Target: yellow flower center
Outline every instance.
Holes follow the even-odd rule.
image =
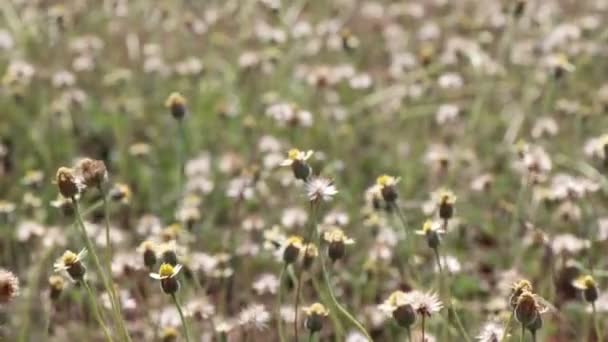
[[[329,310],[324,307],[325,306],[320,303],[315,303],[310,306],[309,307],[304,309],[307,315],[313,315],[326,316],[329,314]]]
[[[173,276],[174,272],[174,268],[172,265],[165,263],[163,263],[160,267],[159,271],[159,275],[162,277],[169,277]]]
[[[288,158],[291,160],[297,160],[299,157],[301,153],[300,150],[294,148],[288,151]]]
[[[587,289],[596,287],[596,283],[592,276],[588,275],[584,276],[583,276],[581,280],[582,283]]]
[[[430,220],[426,220],[424,224],[422,229],[424,233],[428,233],[428,232],[432,231],[433,221]]]
[[[62,261],[64,265],[72,265],[78,261],[78,256],[74,253],[73,252],[68,250],[69,251],[65,251],[62,257]]]
[[[394,178],[391,176],[385,174],[378,177],[376,182],[379,186],[383,187],[391,185],[394,183]]]

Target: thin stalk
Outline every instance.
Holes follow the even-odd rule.
[[[356,319],[338,302],[334,294],[330,281],[329,274],[326,267],[324,253],[319,253],[320,262],[322,267],[322,271],[325,283],[326,286],[331,299],[335,306],[352,324],[356,326],[359,331],[369,340],[367,341],[374,341],[369,334],[360,322]],[[317,234],[318,243],[320,246],[320,234]]]
[[[178,193],[182,194],[183,189],[183,183],[185,163],[185,157],[186,135],[185,126],[183,120],[178,120],[179,137],[177,141],[177,147],[178,169],[177,181]]]
[[[296,291],[295,303],[294,308],[295,306],[295,314],[294,327],[295,341],[298,341],[298,311],[300,296],[302,278],[306,270],[303,267],[298,276]],[[313,235],[314,231],[316,231],[316,206],[314,202],[310,202],[311,221],[311,225],[310,225],[306,242],[306,247],[304,251],[304,255],[307,255],[308,251],[309,243]]]
[[[412,337],[411,330],[410,328],[406,328],[407,340],[409,342],[413,342]]]
[[[505,342],[512,323],[513,315],[513,313],[511,313],[505,325],[504,329],[503,336],[500,342]]]
[[[524,324],[521,324],[521,331],[520,338],[520,342],[524,342],[525,340],[525,328]]]
[[[310,330],[308,338],[308,342],[312,342],[313,340],[313,332],[311,331]]]
[[[181,320],[185,338],[186,342],[190,342],[189,330],[180,304],[175,294],[171,294],[172,299],[178,311]]]
[[[285,342],[285,335],[282,323],[281,314],[282,301],[284,286],[285,276],[287,265],[282,268],[279,278],[279,287],[277,297],[277,307],[276,311],[277,315],[277,328],[280,342]]]
[[[93,293],[86,280],[82,280],[81,283],[85,288],[87,292],[89,299],[91,305],[95,313],[96,319],[101,327],[107,340],[112,342],[113,340],[106,325],[103,320],[101,312],[98,305],[94,294]]]
[[[424,342],[426,341],[425,336],[425,315],[422,315],[421,320],[422,318],[421,325],[421,331],[422,337],[421,341]]]
[[[110,228],[109,205],[106,192],[104,189],[102,184],[98,184],[98,190],[102,197],[103,208],[104,212],[105,233],[106,243],[106,266],[110,283],[112,283],[111,273],[112,274],[111,264],[113,252],[112,251],[112,246],[110,238]],[[114,303],[112,306],[116,318],[119,324],[123,334],[127,341],[131,340],[129,334],[122,316],[120,300],[118,295],[114,286],[109,287],[112,291],[111,295],[114,299]]]
[[[449,275],[444,275],[443,267],[442,267],[440,259],[440,255],[438,251],[438,248],[434,248],[435,258],[439,269],[440,277],[440,295],[443,290],[444,286],[447,293],[445,299],[447,304],[448,318],[449,323],[449,313],[452,313],[458,329],[462,337],[465,341],[470,342],[471,340],[463,325],[457,312],[453,307],[450,288],[449,279]],[[444,281],[444,277],[446,277],[448,281]],[[447,228],[447,220],[445,224]]]
[[[104,270],[99,260],[99,258],[94,245],[88,235],[80,211],[79,204],[76,198],[72,198],[77,224],[80,227],[87,250],[91,253],[94,265],[101,278],[106,291],[110,299],[112,310],[114,315],[115,323],[121,327],[123,327],[122,318],[118,314],[116,299],[117,299],[114,295],[113,285],[109,282]],[[127,341],[131,341],[126,327],[123,331],[124,336]]]
[[[595,302],[593,302],[592,305],[592,310],[593,320],[596,338],[597,341],[601,341],[603,337],[600,326],[600,323],[598,319],[597,314]]]

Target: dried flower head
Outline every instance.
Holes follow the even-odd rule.
[[[306,320],[305,324],[307,328],[313,333],[317,332],[321,330],[323,325],[323,319],[329,315],[329,310],[322,304],[317,302],[309,306],[302,309],[306,315]]]
[[[57,171],[55,181],[62,196],[69,199],[73,198],[79,194],[84,187],[80,179],[78,179],[73,169],[65,167],[60,167]]]
[[[9,271],[4,269],[0,269],[0,303],[5,304],[11,302],[19,293],[19,281],[17,277],[13,273]]]
[[[79,281],[83,280],[86,270],[85,266],[81,262],[86,255],[88,250],[84,249],[77,254],[67,249],[61,257],[60,257],[54,265],[54,268],[56,272],[66,271],[71,278],[75,281]]]
[[[516,309],[515,308],[520,295],[525,291],[531,292],[533,291],[533,287],[529,280],[523,279],[521,279],[514,283],[511,287],[512,291],[510,297],[509,302],[512,309]]]
[[[102,185],[107,179],[108,175],[105,163],[101,160],[96,160],[88,158],[85,158],[80,160],[77,164],[76,168],[76,172],[80,177],[85,185],[88,187],[98,187]]]
[[[181,120],[187,113],[187,102],[185,98],[181,94],[177,92],[173,92],[168,97],[165,102],[165,107],[169,109],[172,116],[176,119]]]
[[[316,177],[307,181],[305,186],[308,198],[312,202],[316,202],[323,201],[327,202],[332,200],[333,196],[335,196],[338,192],[336,188],[333,184],[333,181],[329,179],[321,177]]]

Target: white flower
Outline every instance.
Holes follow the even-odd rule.
[[[334,185],[332,181],[326,178],[316,177],[311,179],[306,183],[305,187],[307,194],[308,198],[312,201],[317,201],[321,200],[327,202],[331,200],[338,192]]]
[[[443,303],[439,299],[436,293],[430,292],[424,293],[420,291],[413,291],[409,293],[411,297],[409,299],[410,303],[414,309],[417,313],[423,315],[430,316],[434,313],[439,312],[443,307]]]
[[[481,342],[498,342],[503,340],[504,333],[504,329],[502,325],[496,322],[491,321],[484,324],[478,336],[475,338]]]
[[[251,328],[258,330],[265,330],[270,319],[270,314],[263,305],[259,304],[252,304],[246,308],[240,313],[239,318],[239,324],[246,327]]]

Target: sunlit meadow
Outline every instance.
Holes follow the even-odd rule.
[[[279,341],[538,342],[608,341],[608,132],[608,0],[326,0],[0,0],[0,342],[74,341]]]

